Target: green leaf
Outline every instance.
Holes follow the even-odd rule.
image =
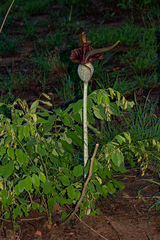
[[[67,151],[68,152],[73,153],[74,151],[73,147],[65,141],[61,140],[59,141],[62,145],[63,149]]]
[[[73,108],[73,112],[74,114],[78,112],[82,109],[83,105],[83,101],[82,100],[78,100],[72,107]]]
[[[16,149],[15,152],[16,157],[18,162],[20,165],[25,164],[29,163],[28,162],[27,154],[25,153],[20,149]]]
[[[55,196],[56,199],[58,203],[62,206],[67,203],[66,199],[58,196]]]
[[[23,130],[23,126],[19,126],[18,131],[18,138],[21,142],[24,137]]]
[[[48,102],[49,101],[44,101],[40,100],[40,102],[47,105],[51,107],[53,107],[52,103]]]
[[[81,192],[79,191],[75,191],[75,195],[74,198],[75,200],[79,200],[79,199],[81,196]]]
[[[97,192],[101,194],[102,192],[102,187],[100,183],[96,180],[95,179],[94,183],[96,187]]]
[[[12,140],[12,136],[9,135],[6,139],[5,141],[5,145],[9,144]]]
[[[18,183],[18,189],[20,193],[21,191],[21,194],[24,190],[26,185],[25,180],[20,180]]]
[[[20,164],[21,166],[23,163],[23,153],[21,149],[16,149],[15,152],[17,159],[17,160]]]
[[[51,129],[53,125],[56,118],[56,115],[52,115],[48,117],[48,122],[43,124],[44,132],[45,133],[49,132]]]
[[[44,193],[47,194],[49,194],[53,192],[53,189],[50,182],[47,181],[42,184]]]
[[[39,209],[39,204],[37,203],[32,202],[32,208],[33,210],[38,209]]]
[[[3,165],[3,170],[2,175],[4,178],[8,178],[13,172],[14,168],[14,163],[15,162],[11,161],[9,163],[4,166]]]
[[[77,146],[81,146],[79,147],[83,148],[83,144],[82,139],[79,138],[76,133],[71,131],[67,131],[66,133],[67,137],[72,139],[74,145],[75,144]]]
[[[35,174],[32,175],[32,180],[33,184],[37,187],[39,187],[40,183],[40,181],[37,175]]]
[[[100,194],[98,193],[93,193],[93,197],[94,199],[98,199]],[[102,190],[101,188],[101,192],[102,194]]]
[[[125,187],[125,186],[115,179],[113,179],[112,182],[114,183],[115,187],[121,189],[119,190],[123,190]]]
[[[106,174],[104,173],[104,169],[99,169],[98,172],[98,176],[99,176],[104,179],[106,178]]]
[[[7,149],[8,158],[9,157],[13,160],[15,158],[14,153],[14,149],[10,147]]]
[[[17,197],[16,195],[16,199],[22,204],[28,205],[27,204],[27,200],[26,200],[23,198]],[[22,197],[23,197],[23,196],[22,195]]]
[[[102,216],[102,211],[101,213],[100,209],[96,209],[95,211],[99,216],[101,214]]]
[[[72,117],[76,122],[81,123],[82,121],[80,113],[75,113],[77,114],[72,114]],[[69,120],[69,124],[66,126],[71,126],[71,122]]]
[[[95,208],[95,200],[92,200],[90,203],[90,208],[94,210]]]
[[[88,113],[87,116],[87,121],[92,124],[95,124],[95,119],[92,112],[90,113]]]
[[[103,136],[100,130],[99,132],[96,127],[95,129],[91,124],[88,123],[88,127],[98,136],[98,138],[102,139],[102,135]]]
[[[60,138],[62,141],[66,141],[68,144],[72,144],[72,139],[67,137],[66,133],[65,132],[63,133],[62,134]]]
[[[56,199],[54,198],[49,198],[47,201],[49,210],[52,210],[54,204],[55,206],[56,203]]]
[[[49,121],[44,119],[45,118],[38,117],[37,122],[38,123],[44,123],[42,124],[47,123],[48,125]]]
[[[109,105],[110,101],[109,96],[108,98],[108,93],[103,93],[103,102],[107,107]]]
[[[65,220],[68,215],[64,210],[61,215],[61,219],[64,220]]]
[[[48,99],[49,100],[51,100],[50,96],[44,93],[41,94],[45,96],[44,97]]]
[[[15,194],[18,196],[20,193],[18,189],[18,185],[19,184],[15,185],[14,191],[15,189]]]
[[[68,177],[69,176],[60,176],[57,178],[61,181],[64,186],[66,186],[70,185],[70,181]]]
[[[30,129],[27,123],[26,125],[25,123],[23,131],[25,137],[28,137],[29,135],[29,131]]]
[[[84,211],[80,213],[79,216],[80,219],[84,217],[85,215]]]
[[[88,215],[91,216],[95,216],[95,211],[93,211]]]
[[[98,167],[98,163],[95,157],[93,164],[92,171],[93,173],[97,171]]]
[[[36,173],[40,170],[37,168],[38,167],[34,165],[30,167],[30,170],[34,173]]]
[[[95,116],[99,119],[103,120],[104,118],[101,116],[100,111],[94,104],[93,107],[93,111]]]
[[[46,176],[41,172],[39,172],[39,179],[43,182],[45,183],[46,181]]]
[[[75,194],[75,190],[73,186],[74,185],[70,185],[67,187],[67,191],[69,198],[74,199]]]
[[[119,107],[113,102],[112,101],[109,105],[109,112],[110,114],[120,116],[119,111]]]
[[[20,216],[21,217],[23,213],[22,214],[21,207],[22,206],[18,205],[12,210],[12,219],[14,219],[15,221],[16,217]],[[16,225],[17,226],[14,226],[16,230],[17,227],[17,230],[19,225]]]
[[[98,92],[97,95],[97,103],[99,106],[102,102],[102,97],[103,97],[101,92]]]
[[[120,172],[122,173],[126,173],[127,171],[123,162],[120,166]]]
[[[96,192],[95,191],[95,188],[93,183],[91,182],[89,182],[87,188],[89,188],[89,192],[92,193]]]
[[[39,104],[39,100],[36,100],[36,101],[32,103],[30,110],[31,113],[35,113],[37,108]]]
[[[10,194],[8,190],[7,202],[6,202],[8,206],[12,204],[13,202],[13,198],[11,194],[11,192]]]
[[[88,97],[87,100],[87,111],[89,114],[90,115],[92,113],[93,101],[91,97]]]
[[[71,125],[71,118],[69,114],[65,111],[63,111],[63,117],[62,121],[64,125],[69,126]]]
[[[7,203],[8,191],[6,190],[1,190],[0,193],[0,198],[2,203],[5,204]]]
[[[3,156],[6,152],[6,148],[5,148],[2,146],[0,146],[0,156]]]
[[[45,212],[46,210],[47,209],[42,206],[44,205],[39,205],[39,212],[42,213],[40,212]]]
[[[78,165],[74,167],[73,172],[74,176],[78,177],[83,175],[83,166],[82,165]]]
[[[109,171],[108,166],[105,166],[104,172],[110,179],[112,175],[112,170],[110,169]]]
[[[108,88],[108,89],[110,93],[111,99],[113,99],[115,95],[116,95],[114,90],[112,88]]]
[[[121,144],[124,142],[126,142],[126,139],[120,135],[118,135],[114,138],[118,140],[117,141]]]
[[[112,183],[108,182],[107,185],[107,190],[110,194],[114,194],[116,191],[116,190]]]
[[[122,151],[121,153],[119,149],[116,150],[111,153],[111,158],[114,164],[119,167],[123,161],[123,156]]]
[[[25,179],[25,187],[29,192],[32,188],[32,178],[29,176],[28,175]]]
[[[123,132],[125,133],[122,134],[124,134],[126,138],[129,142],[130,144],[131,142],[131,138],[130,133]]]
[[[114,171],[119,172],[120,171],[120,167],[116,166],[112,161],[111,163],[112,167]]]
[[[4,218],[7,219],[10,217],[10,213],[9,212],[5,212],[4,214]]]

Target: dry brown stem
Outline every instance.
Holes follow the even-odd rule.
[[[0,29],[0,33],[1,33],[5,22],[10,11],[13,4],[15,0],[13,0],[7,12],[3,21]]]
[[[78,210],[79,207],[85,195],[85,191],[90,179],[92,175],[92,172],[93,162],[97,152],[97,150],[99,146],[99,144],[96,144],[93,155],[91,159],[90,167],[88,176],[84,184],[81,196],[74,210],[65,220],[58,224],[60,225],[58,226],[63,225],[65,224],[72,219]]]

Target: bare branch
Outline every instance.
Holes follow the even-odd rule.
[[[1,33],[5,22],[8,15],[15,0],[13,0],[7,12],[3,21],[0,29],[0,33]]]
[[[74,210],[69,217],[68,217],[63,221],[60,223],[59,224],[59,225],[63,225],[65,224],[72,219],[78,210],[79,207],[85,195],[85,191],[90,179],[92,175],[92,172],[93,162],[97,152],[97,150],[99,146],[99,144],[96,144],[93,155],[91,159],[90,167],[88,176],[84,184],[81,196]]]

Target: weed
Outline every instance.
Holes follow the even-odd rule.
[[[36,29],[37,21],[33,22],[31,22],[27,21],[26,17],[23,21],[23,25],[25,28],[25,33],[26,31],[25,36],[25,38],[31,38],[36,36],[36,31],[37,33]]]
[[[31,15],[37,15],[43,13],[48,10],[50,6],[53,1],[54,0],[45,0],[43,1],[27,1],[24,6],[23,8],[23,12],[26,14]]]
[[[15,37],[9,36],[5,34],[1,33],[0,36],[0,52],[1,56],[5,56],[19,51],[22,43],[22,40],[21,39],[17,39],[16,35]]]
[[[149,76],[145,75],[137,75],[137,73],[134,77],[133,75],[133,79],[135,80],[134,84],[135,83],[136,86],[137,84],[137,87],[142,87],[146,88],[151,85],[154,84],[158,83],[157,82],[157,77],[155,71],[153,74]]]

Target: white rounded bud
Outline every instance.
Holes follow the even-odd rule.
[[[94,68],[91,62],[89,62],[83,65],[81,63],[78,67],[78,74],[80,78],[83,82],[89,82],[89,81],[91,78],[93,74],[94,70]]]

